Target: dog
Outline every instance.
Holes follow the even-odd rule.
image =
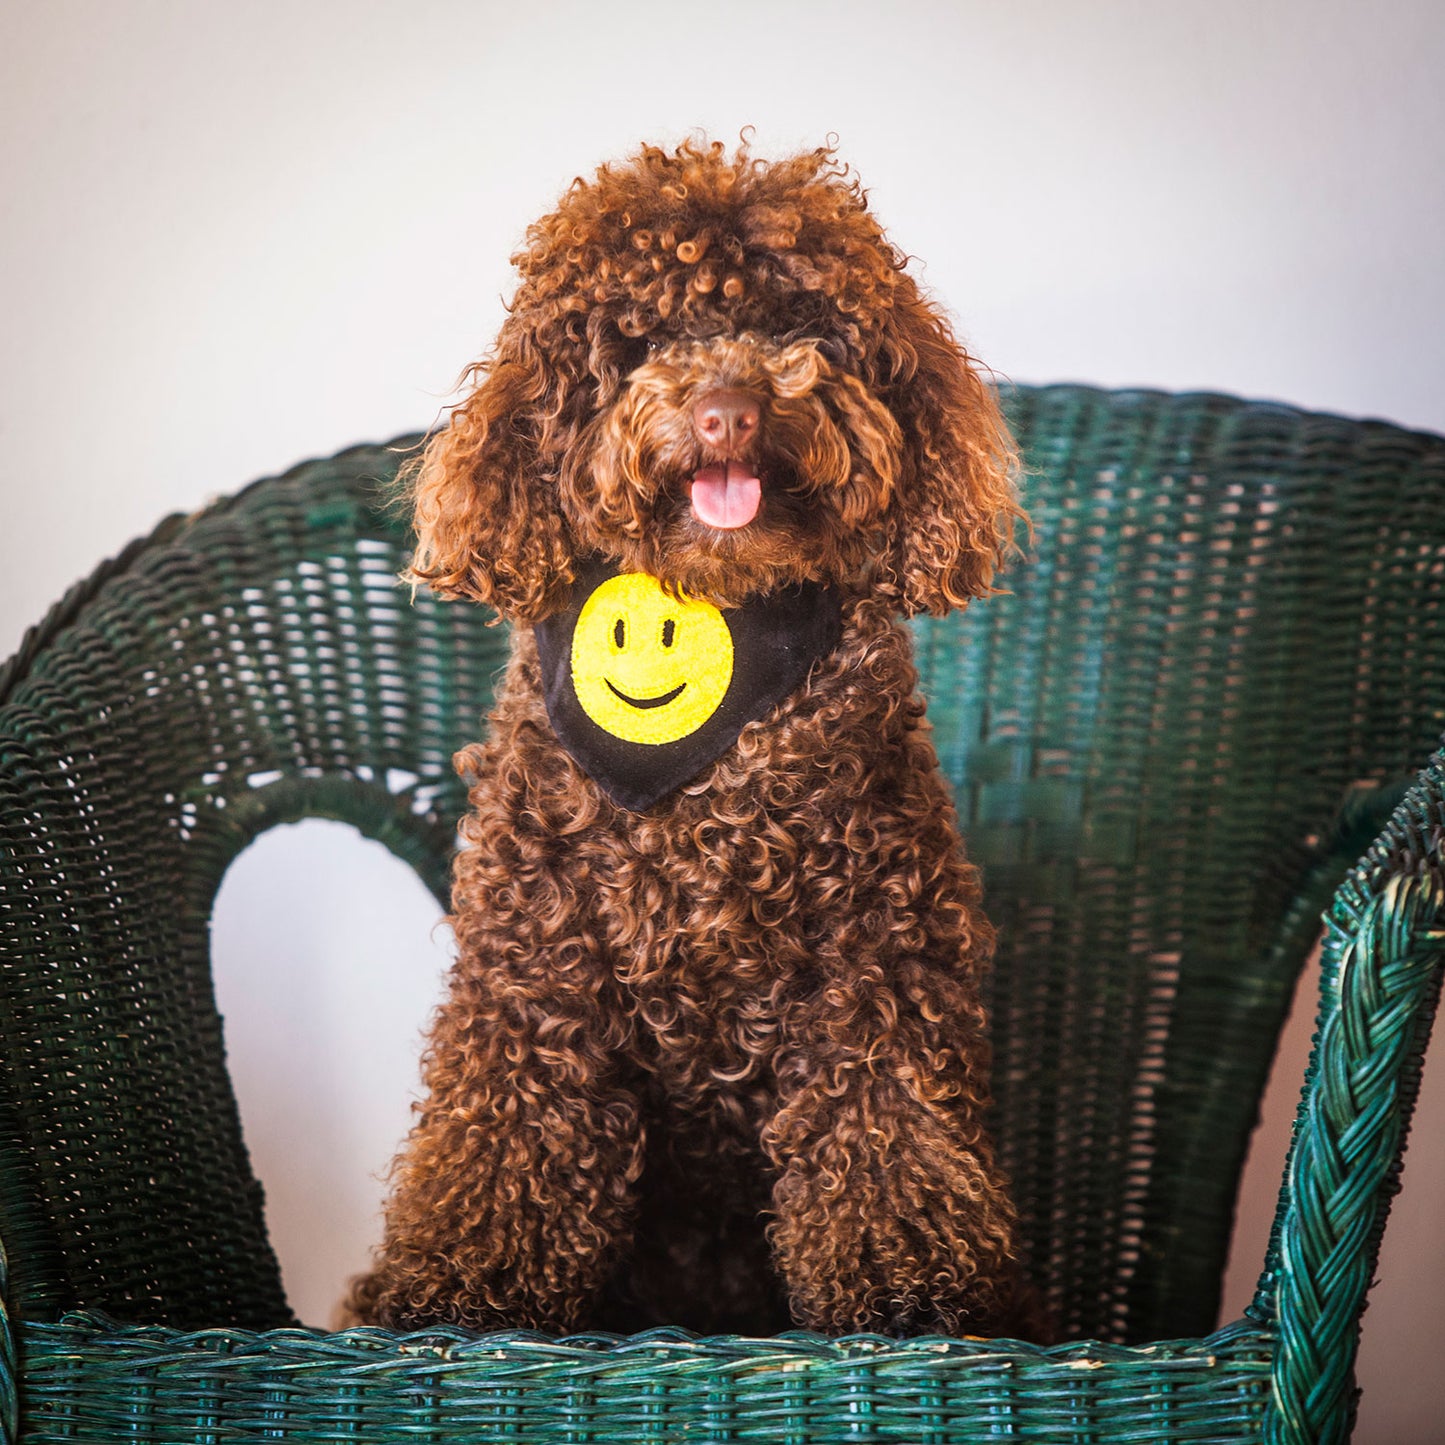
[[[1015,1246],[1016,1218],[986,1127],[988,1053],[979,987],[994,941],[930,740],[903,617],[947,613],[990,591],[1022,521],[1015,452],[994,394],[869,210],[864,190],[828,147],[771,162],[697,138],[671,150],[651,146],[572,185],[514,259],[521,281],[492,351],[464,375],[469,392],[415,462],[408,484],[418,538],[410,579],[495,609],[515,632],[488,739],[457,754],[471,790],[451,899],[458,957],[423,1060],[427,1097],[393,1170],[383,1246],[350,1297],[355,1318],[396,1328],[636,1329],[662,1321],[710,1332],[1011,1332],[1034,1326]]]

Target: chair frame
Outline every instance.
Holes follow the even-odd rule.
[[[445,1328],[402,1337],[386,1331],[126,1324],[46,1283],[46,1221],[34,1218],[35,1183],[5,1150],[7,1116],[0,1107],[0,1441],[310,1439],[741,1441],[766,1438],[801,1445],[840,1441],[954,1442],[1000,1436],[1045,1441],[1264,1439],[1274,1445],[1346,1441],[1355,1413],[1353,1370],[1361,1315],[1398,1174],[1445,961],[1445,751],[1437,753],[1398,799],[1335,892],[1325,926],[1318,1023],[1272,1238],[1255,1297],[1244,1318],[1204,1337],[1126,1345],[1084,1339],[1046,1348],[1013,1341],[851,1338],[836,1341],[797,1332],[771,1340],[699,1339],[679,1330],[558,1340],[521,1331],[476,1337]],[[253,816],[229,819],[215,845],[225,860],[274,821],[311,814],[345,817],[410,861],[443,900],[445,844],[458,794],[437,772],[446,749],[438,743],[422,788],[399,800],[384,787],[340,788],[314,776],[258,794]],[[194,518],[171,518],[67,595],[0,672],[0,717],[65,638],[94,620],[98,606],[159,555],[182,557],[198,522],[231,514],[259,489],[290,486],[311,526],[335,503],[310,496],[317,467],[372,476],[380,453],[364,449],[266,481]],[[0,970],[23,962],[5,945],[7,909],[21,908],[17,849],[0,832]],[[1445,438],[1414,438],[1427,451],[1445,508]],[[14,762],[0,733],[0,775]],[[1049,389],[1099,399],[1086,388]]]

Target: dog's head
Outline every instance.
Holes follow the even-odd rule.
[[[419,541],[411,574],[444,594],[488,602],[508,617],[534,621],[560,606],[577,558],[595,552],[724,607],[791,581],[820,580],[881,595],[904,613],[943,612],[989,590],[1018,518],[1012,446],[993,395],[870,212],[862,189],[825,148],[771,164],[715,144],[644,150],[573,185],[554,212],[533,225],[516,262],[521,282],[493,350],[467,373],[471,391],[423,453],[410,479]]]

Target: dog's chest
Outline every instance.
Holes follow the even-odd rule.
[[[641,1024],[656,1035],[716,1033],[748,1053],[776,1034],[777,1016],[808,970],[809,937],[816,927],[805,881],[795,873],[796,859],[759,841],[751,847],[690,848],[659,863],[642,860],[644,914],[632,909],[611,924],[618,978],[635,1002]]]
[[[730,837],[707,846],[692,840],[663,859],[641,859],[632,872],[627,906],[604,910],[604,925],[610,933],[617,978],[635,1020],[640,1057],[679,1087],[704,1090],[740,1086],[760,1075],[777,1049],[792,1001],[810,986],[812,939],[820,925],[795,868],[794,851],[756,838],[749,847]]]
[[[502,773],[527,779],[526,813],[543,812],[559,836],[550,853],[571,897],[580,900],[633,1022],[639,1060],[684,1094],[744,1092],[766,1078],[792,1021],[820,986],[819,961],[844,912],[887,909],[890,863],[878,840],[892,831],[906,842],[908,831],[895,817],[906,774],[923,760],[913,755],[920,709],[909,701],[913,678],[905,637],[892,627],[846,628],[840,651],[817,666],[805,686],[744,734],[701,778],[654,807],[634,814],[594,800],[594,786],[556,745],[542,707],[535,653],[525,643],[494,746]],[[498,821],[508,830],[534,826],[529,816]]]

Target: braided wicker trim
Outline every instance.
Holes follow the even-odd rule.
[[[1280,1227],[1277,1315],[1282,1345],[1272,1373],[1272,1402],[1266,1438],[1273,1445],[1332,1445],[1349,1437],[1355,1401],[1352,1379],[1360,1318],[1399,1165],[1418,1065],[1431,1020],[1445,952],[1445,889],[1438,874],[1423,872],[1392,877],[1361,912],[1357,930],[1345,940],[1331,939],[1338,965],[1317,1040],[1311,1082],[1300,1116],[1287,1185],[1289,1206]]]

